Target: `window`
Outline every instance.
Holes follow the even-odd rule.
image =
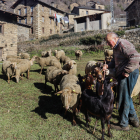
[[[50,9],[50,16],[51,14],[51,7]]]
[[[31,17],[31,24],[33,24],[33,17]]]
[[[52,29],[50,29],[50,34],[52,34]]]
[[[88,15],[88,11],[86,11],[86,15]]]
[[[100,6],[98,6],[98,9],[100,9]]]
[[[31,28],[31,34],[33,34],[33,28]]]
[[[0,33],[4,34],[3,33],[3,24],[0,24]]]
[[[27,18],[25,18],[25,24],[27,24]]]
[[[31,14],[33,14],[33,9],[34,7],[32,5],[31,10]]]
[[[24,11],[25,15],[27,15],[27,8],[25,8]]]
[[[42,17],[42,22],[44,22],[44,17]]]
[[[19,9],[18,12],[19,15],[21,15],[21,9]]]
[[[44,35],[44,27],[42,27],[42,32]]]
[[[21,23],[21,19],[19,19],[18,23]]]

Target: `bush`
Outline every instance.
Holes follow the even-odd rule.
[[[123,30],[119,31],[114,32],[119,36],[121,36],[125,35],[125,31]]]

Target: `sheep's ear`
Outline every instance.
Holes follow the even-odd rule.
[[[58,91],[60,92],[55,93],[55,95],[62,94],[62,91]]]
[[[75,64],[76,64],[76,62],[72,63]]]

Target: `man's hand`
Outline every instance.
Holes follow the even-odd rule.
[[[103,67],[103,71],[107,69],[108,69],[108,65],[106,64],[104,64]]]
[[[122,75],[127,78],[128,76],[129,78],[129,74],[123,72]]]

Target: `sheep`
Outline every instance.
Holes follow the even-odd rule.
[[[9,61],[4,61],[2,65],[2,73],[6,75],[7,75],[8,79],[8,83],[10,83],[10,76],[13,76],[15,72],[15,69],[14,69],[16,66],[16,62],[13,62],[13,63]]]
[[[56,93],[59,89],[58,88],[58,86],[61,80],[64,75],[68,74],[69,73],[65,70],[59,69],[58,68],[54,66],[51,66],[47,68],[45,75],[45,86],[46,88],[46,83],[49,82],[53,84],[54,84],[55,90]]]
[[[105,57],[108,56],[109,56],[109,57],[113,55],[113,50],[105,49],[104,53]]]
[[[76,109],[78,105],[81,95],[81,90],[78,78],[74,75],[68,74],[64,76],[63,77],[60,82],[60,91],[54,94],[61,94],[61,100],[64,107],[66,111],[65,112],[65,116],[67,111],[70,108],[72,108],[73,112],[73,125],[76,125],[75,116],[76,118]]]
[[[75,53],[76,59],[81,60],[81,58],[83,54],[81,50],[76,50]]]
[[[7,60],[11,62],[15,62],[20,63],[22,61],[26,61],[28,59],[24,59],[12,58],[8,58]]]
[[[68,56],[64,55],[63,54],[60,58],[60,63],[64,65],[66,63],[71,60]]]
[[[43,57],[53,56],[50,54],[52,53],[51,49],[48,51],[43,51],[41,54],[42,58]]]
[[[62,69],[65,70],[66,70],[70,73],[68,74],[76,75],[77,73],[77,63],[73,60],[68,61],[66,64],[65,63]]]
[[[113,50],[105,49],[104,53],[105,57],[105,60],[107,64],[110,62],[113,57]]]
[[[30,55],[27,53],[19,53],[19,56],[23,59],[30,59]]]
[[[25,61],[21,61],[18,65],[17,63],[17,67],[15,67],[15,76],[12,76],[16,78],[16,82],[18,83],[19,82],[19,78],[22,77],[20,75],[26,72],[27,74],[27,79],[29,79],[29,73],[30,69],[33,64],[34,58],[30,59],[32,60],[28,60],[26,59]]]
[[[59,51],[55,50],[55,55],[57,59],[61,59],[59,58],[63,55],[65,55],[65,52],[62,50]]]
[[[12,55],[7,55],[6,58],[6,60],[10,58],[20,58],[20,56]]]
[[[93,61],[88,61],[85,68],[85,74],[89,74],[87,73],[94,71],[95,68],[98,67],[102,67],[103,64],[99,62]]]
[[[37,57],[36,55],[35,60],[41,67],[40,75],[42,73],[42,69],[46,66],[55,65],[59,67],[60,68],[59,62],[57,65],[57,63],[58,61],[56,57],[52,56],[46,57],[47,58]],[[54,61],[56,62],[53,62]]]
[[[112,87],[117,85],[117,83],[116,81],[110,82],[110,79],[106,79],[100,83],[104,84],[103,96],[98,97],[98,95],[93,94],[93,91],[89,89],[85,89],[82,94],[82,102],[85,108],[86,123],[86,127],[90,127],[89,126],[88,122],[90,121],[88,114],[89,112],[92,115],[101,119],[102,131],[102,135],[101,139],[104,140],[104,134],[105,130],[104,126],[106,121],[107,121],[108,127],[108,136],[111,137],[112,137],[112,135],[110,131],[110,119],[113,111],[113,107],[114,95],[112,89]],[[97,120],[94,128],[94,132],[95,132],[95,128],[97,124]]]
[[[57,60],[53,59],[51,60],[50,61],[49,66],[54,66],[60,69],[63,69],[61,67],[61,63]]]

